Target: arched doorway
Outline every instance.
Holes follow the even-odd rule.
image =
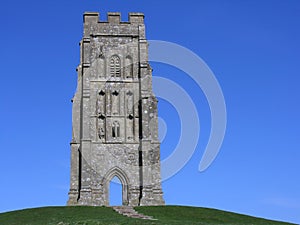
[[[121,190],[122,197],[121,198],[122,200],[121,205],[128,205],[128,188],[129,180],[125,173],[119,168],[117,167],[115,167],[108,172],[104,179],[105,186],[104,184],[105,191],[104,189],[105,197],[105,205],[108,206],[112,205],[110,202],[110,184],[114,177],[118,178],[118,179],[120,182],[122,192]]]
[[[117,176],[114,176],[110,182],[109,187],[109,205],[112,206],[119,206],[123,204],[122,199],[122,186],[121,182]]]

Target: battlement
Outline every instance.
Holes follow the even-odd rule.
[[[129,13],[128,16],[128,21],[121,21],[121,14],[118,12],[108,12],[107,15],[107,21],[102,21],[100,20],[100,16],[98,12],[85,12],[83,17],[84,23],[100,23],[119,24],[143,24],[144,22],[144,14],[142,13]]]

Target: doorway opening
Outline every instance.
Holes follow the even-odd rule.
[[[111,180],[109,184],[109,205],[112,206],[121,206],[123,205],[122,186],[120,179],[116,176],[114,176]]]

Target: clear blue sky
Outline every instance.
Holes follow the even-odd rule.
[[[1,133],[0,194],[0,212],[24,208],[66,204],[69,185],[69,143],[71,139],[71,100],[76,88],[76,74],[75,69],[79,62],[79,42],[82,36],[82,14],[86,11],[99,11],[103,20],[107,11],[121,11],[123,20],[127,20],[127,13],[133,11],[144,12],[148,38],[173,42],[192,50],[204,60],[214,73],[222,89],[226,102],[228,117],[226,135],[219,155],[210,167],[200,174],[198,166],[208,140],[210,128],[210,111],[203,93],[192,79],[179,69],[159,63],[152,63],[154,76],[163,76],[177,83],[189,94],[196,106],[201,123],[201,131],[198,145],[192,158],[178,174],[163,182],[166,204],[188,205],[210,207],[262,217],[300,223],[300,90],[299,86],[300,80],[300,0],[255,0],[251,1],[227,0],[198,0],[173,1],[143,0],[84,0],[62,1],[13,0],[2,2],[0,10],[1,40],[0,63],[1,67],[0,114]],[[176,145],[180,134],[179,116],[173,106],[164,99],[159,100],[159,116],[166,122],[168,129],[161,147],[162,160],[169,156]]]

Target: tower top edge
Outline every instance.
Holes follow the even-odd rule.
[[[84,23],[92,23],[90,22],[97,23],[108,23],[115,24],[122,23],[139,24],[143,24],[144,22],[144,14],[140,12],[132,12],[128,13],[128,21],[121,21],[121,13],[119,12],[107,12],[107,20],[105,21],[100,20],[100,16],[99,12],[85,12],[83,16],[83,19]]]

